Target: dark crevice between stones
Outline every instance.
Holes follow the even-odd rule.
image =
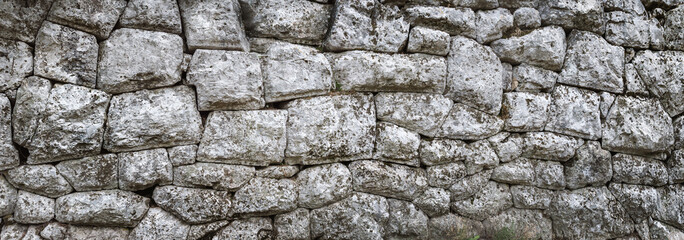
[[[13,143],[13,144],[17,150],[18,150],[19,154],[20,165],[25,165],[27,164],[27,160],[30,154],[28,149],[24,147],[17,144],[18,143]]]
[[[155,207],[157,206],[152,197],[154,189],[159,185],[155,185],[148,188],[142,190],[134,191],[133,192],[141,196],[145,197],[150,198],[150,207]]]

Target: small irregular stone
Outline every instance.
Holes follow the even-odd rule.
[[[523,63],[513,68],[513,77],[517,84],[517,88],[515,88],[516,91],[525,92],[551,92],[558,79],[560,76],[559,74],[553,71],[530,65]]]
[[[461,161],[465,160],[471,153],[465,142],[459,140],[443,139],[439,139],[427,140],[421,139],[419,151],[421,163],[427,166],[431,166]]]
[[[17,203],[15,207],[13,217],[16,222],[24,224],[39,224],[48,222],[54,217],[55,211],[55,201],[54,199],[23,191],[19,191],[17,197]]]
[[[226,219],[231,216],[233,205],[230,194],[225,191],[221,191],[205,189],[189,188],[173,186],[160,186],[155,188],[153,193],[152,198],[157,205],[163,209],[173,214],[185,222],[192,224],[197,224],[206,223]]]
[[[56,167],[58,171],[73,187],[77,191],[91,191],[113,189],[118,188],[118,156],[115,154],[106,154],[74,160],[60,162]]]
[[[502,61],[514,63],[526,63],[530,65],[539,67],[550,70],[557,71],[561,70],[565,58],[566,46],[565,33],[562,28],[555,26],[542,27],[522,36],[508,38],[495,41],[490,44],[491,48]]]
[[[604,122],[602,143],[602,147],[607,150],[633,154],[642,154],[663,151],[673,145],[674,141],[672,120],[658,102],[657,100],[625,96],[618,96],[610,110]]]
[[[17,194],[18,194],[17,189],[13,187],[10,183],[4,176],[0,176],[0,216],[4,216],[12,214],[14,210],[16,204]]]
[[[262,169],[257,170],[255,174],[256,177],[273,178],[278,179],[285,178],[289,178],[293,176],[299,172],[299,167],[297,166],[282,165],[278,166],[274,166],[270,166]]]
[[[174,167],[173,172],[173,184],[177,186],[202,188],[205,187],[209,187],[218,190],[236,191],[256,175],[254,167],[237,165],[220,164],[210,163],[203,163],[199,162],[194,164]]]
[[[503,163],[512,161],[520,157],[523,153],[524,143],[524,139],[521,134],[511,134],[503,132],[488,138],[492,148],[495,152],[499,159],[499,162]]]
[[[164,148],[153,149],[134,152],[126,152],[118,154],[118,168],[119,188],[123,190],[135,191],[149,188],[156,185],[164,185],[171,184],[173,180],[173,167],[168,158],[168,154]]]
[[[411,24],[411,26],[419,26],[444,31],[451,35],[462,35],[470,37],[474,36],[476,30],[475,19],[476,19],[475,12],[469,8],[454,8],[438,6],[412,6],[405,9],[408,20]]]
[[[95,3],[88,0],[58,0],[53,3],[49,14],[47,20],[87,32],[95,35],[99,39],[104,39],[108,38],[124,9],[126,5],[126,0],[97,0]]]
[[[336,202],[345,198],[352,193],[352,174],[347,167],[340,163],[331,164],[316,166],[304,169],[297,176],[296,180],[299,187],[298,194],[298,206],[312,209],[317,208]]]
[[[671,225],[680,229],[684,227],[684,215],[682,214],[684,210],[683,208],[684,204],[684,187],[678,183],[674,185],[668,185],[657,189],[660,200],[656,209],[656,211],[652,216],[653,218]]]
[[[448,54],[450,47],[450,37],[448,33],[441,31],[423,27],[418,26],[411,29],[409,36],[407,48],[407,52],[416,53],[421,53],[444,56]]]
[[[297,208],[298,192],[298,188],[297,184],[294,180],[286,179],[254,178],[236,192],[234,196],[234,205],[233,212],[250,216],[273,215],[291,211]]]
[[[570,85],[611,92],[616,93],[622,93],[624,88],[623,78],[624,68],[624,48],[611,45],[598,35],[590,32],[580,31],[572,31],[568,38],[568,46],[564,65],[558,82]]]
[[[174,167],[179,166],[191,164],[195,163],[198,147],[197,145],[185,145],[181,146],[177,146],[166,149],[169,156],[169,159]]]
[[[492,115],[460,103],[454,103],[452,109],[435,135],[437,137],[441,137],[453,139],[468,140],[480,140],[494,135],[503,129],[504,121],[497,116]]]
[[[535,178],[534,185],[541,188],[551,189],[556,190],[560,190],[564,189],[566,184],[564,174],[564,167],[561,163],[553,161],[537,161],[535,165]]]
[[[376,127],[377,134],[374,155],[374,159],[390,162],[399,163],[411,166],[418,167],[419,165],[419,161],[417,157],[420,144],[420,135],[407,129],[391,124],[383,122],[379,122]]]
[[[605,24],[603,16],[603,1],[597,0],[572,0],[568,1],[562,0],[550,0],[548,1],[539,1],[539,9],[541,16],[543,25],[558,25],[568,29],[577,29],[587,31],[591,31],[601,35],[604,32]]]
[[[201,49],[214,49],[233,50],[250,51],[249,43],[241,19],[239,0],[212,0],[204,1],[182,0],[178,2],[187,46],[189,50]]]
[[[549,118],[549,107],[552,101],[551,95],[543,93],[511,92],[509,93],[504,93],[502,107],[502,117],[505,122],[504,125],[504,130],[515,132],[534,131],[542,131],[546,125]]]
[[[663,34],[665,39],[666,45],[669,49],[675,50],[684,51],[684,12],[684,7],[680,6],[667,12],[665,15],[663,26]]]
[[[635,222],[640,222],[645,220],[655,212],[658,206],[660,200],[660,196],[656,188],[648,186],[612,183],[608,187],[611,192],[620,203]]]
[[[451,110],[453,104],[451,100],[440,94],[414,93],[396,92],[398,93],[388,93],[384,92],[375,95],[376,114],[378,119],[384,121],[392,123],[417,132],[423,135],[432,137],[438,129]]]
[[[198,240],[207,237],[212,234],[216,232],[226,226],[232,221],[229,220],[219,220],[221,221],[216,221],[208,223],[202,224],[191,225],[187,236],[187,240]]]
[[[389,211],[389,218],[387,224],[384,228],[386,234],[390,236],[390,238],[424,238],[428,233],[428,216],[410,202],[393,199],[388,199]]]
[[[435,217],[440,216],[449,212],[450,194],[447,190],[440,188],[428,188],[423,194],[414,200],[413,199],[413,204],[421,210],[430,217]]]
[[[541,239],[552,239],[552,220],[545,216],[541,210],[518,209],[512,208],[482,222],[485,229],[485,234],[492,236],[497,236],[495,235],[504,229],[509,229],[514,231],[515,237],[526,239],[532,239],[536,238]]]
[[[74,193],[57,198],[55,205],[55,217],[58,222],[80,225],[107,226],[118,227],[132,227],[138,224],[149,208],[149,198],[143,197],[134,193],[120,190],[104,190],[102,191],[82,192]]]
[[[20,189],[48,197],[55,198],[65,195],[73,191],[73,189],[67,180],[63,176],[58,173],[57,168],[51,165],[24,165],[11,169],[5,173],[6,178],[11,184]]]
[[[489,217],[494,216],[507,209],[513,206],[510,190],[508,185],[489,181],[482,189],[470,198],[451,202],[451,209],[455,212],[465,217],[481,221]]]
[[[601,117],[599,109],[600,102],[600,98],[598,94],[588,90],[560,85],[555,87],[552,93],[552,103],[549,108],[549,120],[545,127],[546,131],[554,132],[576,137],[594,140],[601,138]]]
[[[13,146],[12,137],[13,139],[12,130],[12,108],[11,104],[9,100],[5,94],[0,93],[0,169],[4,170],[16,167],[20,165],[19,151]]]
[[[389,164],[376,161],[363,160],[352,162],[349,166],[353,178],[353,186],[354,190],[364,192],[400,199],[411,200],[416,198],[427,189],[428,183],[425,171],[419,168],[413,168],[396,164]]]
[[[319,238],[324,239],[338,238],[345,239],[360,239],[358,238],[378,240],[383,239],[384,225],[389,220],[389,207],[387,199],[383,197],[375,195],[363,193],[356,193],[341,201],[321,208],[315,209],[310,212],[310,219],[311,239]],[[350,219],[355,219],[355,221],[350,221]]]
[[[333,88],[331,64],[325,56],[317,50],[311,47],[304,46],[286,43],[275,43],[270,46],[266,52],[267,56],[263,65],[263,78],[264,98],[266,103],[276,102],[311,96],[323,95],[329,92]],[[302,2],[309,2],[305,0],[299,0]]]
[[[582,145],[584,144],[584,140],[577,138],[558,134],[549,132],[527,132],[523,137],[523,156],[532,158],[564,162],[568,160],[575,155],[575,151]]]
[[[93,88],[96,86],[97,71],[98,51],[99,47],[95,36],[78,30],[45,21],[36,36],[34,66],[34,74],[40,76],[62,82],[75,84]]]
[[[44,114],[47,107],[47,102],[49,98],[52,85],[49,80],[36,76],[32,76],[24,79],[22,84],[17,90],[16,97],[12,114],[12,137],[14,142],[22,146],[27,146],[35,133],[39,122]],[[10,131],[2,131],[6,132]]]
[[[546,189],[534,187],[535,186],[514,185],[510,187],[513,203],[516,208],[527,209],[547,209],[551,201],[554,196],[554,191]]]
[[[522,7],[515,10],[513,14],[514,18],[514,25],[519,28],[524,29],[532,29],[537,28],[541,26],[541,18],[540,14],[536,9],[529,7]]]
[[[596,141],[587,141],[586,143],[577,149],[575,157],[568,161],[564,168],[564,174],[568,189],[576,189],[588,186],[602,186],[612,179],[613,175],[613,169],[612,165],[611,154],[609,151],[602,149],[600,143]]]
[[[451,163],[434,166],[427,167],[426,169],[428,185],[433,187],[448,188],[461,179],[466,176],[466,167],[464,163],[460,162],[454,162],[456,163]]]
[[[136,239],[147,240],[162,239],[185,240],[190,229],[190,225],[183,222],[170,213],[156,207],[152,207],[147,212],[145,216],[136,227],[131,230],[128,236],[129,239]]]
[[[30,2],[8,1],[0,3],[0,22],[4,23],[0,27],[0,38],[22,41],[23,42],[34,42],[36,34],[47,15],[53,2],[52,0],[42,0]]]
[[[519,158],[511,162],[505,163],[498,166],[494,168],[491,176],[491,180],[498,182],[511,184],[524,185],[530,185],[535,183],[535,162],[525,158]]]
[[[303,240],[310,239],[310,213],[308,209],[300,208],[293,211],[275,216],[273,222],[273,227],[275,231],[275,240]]]
[[[227,226],[220,231],[216,233],[212,240],[221,240],[226,239],[226,240],[257,239],[272,239],[273,233],[273,226],[270,218],[264,217],[252,217],[254,218],[241,219],[233,221]]]
[[[502,38],[504,34],[508,31],[513,28],[514,24],[514,15],[510,13],[509,9],[501,8],[489,10],[481,10],[476,12],[476,17],[475,24],[478,30],[475,33],[475,38],[477,42],[482,43],[488,43],[495,40]]]
[[[612,157],[613,173],[612,182],[620,183],[637,184],[657,186],[661,186],[667,184],[669,179],[667,169],[664,163],[658,160],[637,156],[618,153]]]
[[[464,177],[462,180],[457,182],[449,188],[451,196],[451,201],[459,201],[463,200],[468,199],[475,194],[481,191],[489,181],[491,175],[493,171],[491,170],[487,170]]]
[[[0,76],[3,80],[0,84],[0,93],[11,89],[14,89],[21,85],[23,79],[31,75],[33,71],[33,48],[27,44],[23,42],[0,39],[0,53],[2,57],[0,60]]]

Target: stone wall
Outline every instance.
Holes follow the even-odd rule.
[[[684,239],[684,53],[684,0],[29,0],[0,1],[0,211],[3,239],[468,239],[479,235],[481,239]]]

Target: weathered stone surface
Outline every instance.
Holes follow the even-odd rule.
[[[564,167],[559,162],[551,161],[537,161],[535,164],[535,178],[534,185],[541,188],[545,188],[549,189],[560,190],[564,189],[566,184],[563,172],[564,172]]]
[[[318,208],[343,199],[350,195],[352,191],[352,174],[347,167],[339,163],[334,163],[325,165],[311,167],[303,170],[297,175],[297,183],[299,187],[298,196],[298,203],[300,207],[311,208]]]
[[[546,189],[534,187],[534,186],[514,185],[510,187],[513,203],[516,208],[529,209],[545,209],[549,206],[552,199],[554,195],[554,191]]]
[[[173,215],[159,208],[154,207],[149,209],[145,216],[136,227],[132,229],[128,237],[130,239],[152,240],[157,239],[170,239],[185,240],[191,227]]]
[[[318,45],[322,42],[328,29],[328,24],[332,11],[332,4],[323,4],[305,0],[299,0],[283,2],[282,0],[251,0],[249,1],[240,1],[241,5],[241,12],[245,27],[250,37],[270,37],[298,43]]]
[[[104,131],[105,116],[110,96],[104,92],[70,84],[56,86],[50,90],[50,95],[46,101],[45,111],[37,122],[37,126],[30,141],[25,145],[30,151],[28,163],[32,164],[58,161],[99,154],[102,143],[102,135]],[[30,107],[30,103],[24,106]]]
[[[200,111],[217,110],[233,110],[256,109],[262,108],[265,103],[263,96],[263,84],[261,64],[256,54],[243,52],[216,50],[198,50],[193,55],[187,75],[187,83],[194,85],[197,89],[198,100],[197,104]]]
[[[519,158],[511,162],[505,163],[498,166],[494,169],[491,176],[491,180],[498,182],[511,184],[532,185],[535,181],[535,161],[530,160],[526,158]]]
[[[188,48],[194,50],[199,48],[249,51],[249,43],[246,36],[240,16],[240,6],[238,0],[231,0],[227,1],[217,0],[202,1],[182,0],[178,2]]]
[[[572,189],[576,189],[588,186],[603,186],[609,181],[610,181],[613,175],[611,156],[610,152],[602,149],[600,143],[595,141],[587,141],[586,143],[577,149],[575,157],[566,163],[564,170],[564,175],[566,180],[567,188]]]
[[[583,238],[611,238],[626,235],[632,232],[634,228],[625,210],[606,187],[596,188],[592,187],[588,187],[572,191],[566,191],[558,192],[551,202],[550,206],[546,213],[553,222],[553,230],[555,238],[585,239]]]
[[[502,39],[491,43],[491,48],[502,61],[517,63],[526,63],[530,65],[539,67],[555,71],[561,70],[565,56],[566,45],[565,38],[565,34],[562,28],[554,26],[549,26],[543,28],[537,29],[523,36]]]
[[[218,190],[236,191],[254,177],[255,173],[254,167],[235,165],[208,163],[196,163],[190,165],[178,166],[173,169],[173,184],[177,186],[202,188],[200,187],[209,187]]]
[[[197,240],[208,237],[208,235],[216,232],[229,224],[232,221],[226,220],[219,220],[221,221],[216,221],[208,223],[203,224],[191,225],[190,229],[187,236],[187,240]]]
[[[174,167],[177,166],[186,165],[195,163],[198,147],[197,145],[186,145],[182,146],[178,146],[169,148],[168,147],[167,152],[169,156],[169,159]]]
[[[449,188],[451,201],[458,201],[468,199],[475,194],[481,191],[481,190],[489,181],[490,177],[492,174],[492,170],[488,170],[464,177],[461,181],[457,182]]]
[[[220,220],[228,218],[232,214],[231,211],[233,205],[229,193],[224,191],[180,187],[174,186],[161,186],[155,188],[152,197],[158,206],[180,218],[185,222],[192,224],[206,223]]]
[[[417,209],[415,205],[409,202],[393,199],[388,199],[389,211],[389,218],[387,224],[384,228],[386,235],[389,235],[389,238],[417,238],[415,239],[424,238],[428,233],[428,217],[419,209]]]
[[[78,30],[45,21],[39,31],[36,37],[34,67],[34,74],[40,76],[62,82],[75,84],[92,88],[96,87],[98,51],[99,47],[95,36]]]
[[[657,189],[658,193],[661,198],[656,209],[656,211],[653,216],[653,218],[674,226],[680,229],[684,227],[684,218],[683,214],[684,208],[684,187],[681,185],[668,185]]]
[[[504,93],[502,107],[502,117],[505,122],[504,125],[504,130],[516,132],[533,131],[542,131],[546,125],[548,120],[549,105],[551,105],[551,95],[543,93],[509,92],[511,93]]]
[[[126,239],[129,233],[129,229],[121,227],[99,227],[87,226],[67,225],[66,228],[65,239],[91,239],[95,240],[118,239]]]
[[[435,135],[436,136],[454,139],[471,140],[477,140],[487,138],[497,133],[502,130],[504,124],[503,120],[497,117],[460,103],[454,103],[452,109]]]
[[[508,185],[489,181],[480,191],[470,198],[451,202],[451,209],[460,215],[480,221],[495,215],[509,208],[513,205]]]
[[[669,179],[667,169],[664,163],[661,161],[638,156],[623,154],[617,154],[612,157],[613,173],[612,182],[634,184],[650,185],[659,186],[667,184]]]
[[[544,130],[592,140],[598,140],[601,136],[601,117],[599,109],[600,99],[599,95],[591,91],[573,87],[569,87],[561,85],[555,87],[552,93],[552,103],[549,109],[549,120]]]
[[[417,158],[420,145],[420,135],[407,129],[389,123],[379,122],[376,127],[376,140],[374,154],[374,159],[382,160],[382,161],[399,163],[411,166],[417,167],[421,164],[418,158]]]
[[[551,0],[549,1],[539,1],[539,9],[541,16],[543,25],[558,25],[568,29],[577,29],[587,31],[591,31],[600,34],[604,33],[604,27],[603,8],[602,1],[598,0],[572,0],[568,1],[560,0]]]
[[[200,136],[202,131],[201,118],[199,113],[195,106],[194,92],[190,88],[183,86],[150,90],[144,90],[132,93],[126,93],[113,97],[109,109],[107,121],[107,129],[105,133],[104,148],[113,152],[138,150],[179,145],[196,144],[200,141]],[[142,108],[146,110],[141,112]]]
[[[499,159],[499,162],[503,163],[512,161],[520,157],[523,153],[524,141],[521,134],[510,134],[506,132],[502,132],[489,138],[488,139],[492,148],[495,152]]]
[[[278,179],[285,178],[289,178],[293,176],[299,172],[299,167],[297,166],[282,165],[280,166],[271,166],[261,169],[257,170],[255,175],[256,177],[273,178]]]
[[[644,16],[635,15],[621,11],[606,12],[606,27],[605,38],[609,43],[620,46],[644,49],[642,48],[648,48],[651,40],[650,32],[651,22]]]
[[[99,0],[96,2],[85,0],[59,0],[54,2],[47,18],[47,20],[87,32],[95,35],[99,39],[104,39],[108,38],[114,27],[126,4],[126,0]]]
[[[53,198],[60,197],[73,191],[73,189],[65,178],[57,172],[57,169],[51,165],[24,165],[11,169],[5,173],[6,178],[11,184],[20,189]]]
[[[259,166],[266,166],[270,164],[282,162],[285,156],[287,110],[265,110],[263,111],[217,111],[209,114],[205,130],[199,146],[197,155],[198,161],[213,162]]]
[[[14,210],[16,204],[17,194],[17,190],[2,176],[0,176],[0,216],[4,216],[12,214]]]
[[[295,181],[288,179],[254,178],[236,192],[234,198],[234,207],[233,212],[252,216],[263,215],[272,215],[291,211],[297,208],[298,192],[298,187]]]
[[[646,50],[637,53],[633,61],[637,71],[651,93],[660,99],[660,102],[667,113],[672,117],[684,112],[684,52],[672,51],[657,51],[657,52]]]
[[[624,75],[625,81],[625,93],[628,94],[645,96],[649,96],[649,92],[637,71],[635,65],[631,63],[627,63],[625,66],[625,71]]]
[[[514,16],[510,12],[510,11],[504,8],[498,8],[491,10],[482,10],[476,12],[476,17],[475,24],[477,29],[474,33],[476,41],[480,43],[488,43],[495,40],[502,38],[503,34],[509,30],[514,26]]]
[[[656,210],[660,201],[661,201],[658,191],[654,188],[649,186],[624,184],[612,183],[608,186],[612,193],[625,209],[632,219],[636,222],[640,222],[649,218]]]
[[[598,35],[590,32],[580,31],[573,31],[568,38],[568,46],[564,65],[558,82],[566,84],[617,93],[622,93],[624,87],[623,83],[624,63],[624,48],[611,45]]]
[[[33,76],[24,79],[22,84],[17,90],[15,103],[11,118],[12,120],[12,137],[14,142],[22,146],[28,146],[34,135],[40,121],[45,113],[52,86],[49,80]],[[9,154],[1,154],[4,156],[12,156]],[[1,131],[4,133],[9,133],[9,131]],[[9,108],[9,101],[6,103]],[[11,117],[8,113],[7,118]]]
[[[532,29],[537,28],[541,26],[541,17],[539,12],[535,9],[531,7],[522,7],[515,10],[513,14],[514,20],[514,25],[519,28],[524,29]]]
[[[653,222],[649,229],[650,238],[656,240],[676,239],[680,238],[684,238],[684,232],[676,228],[658,221],[653,221]]]
[[[289,102],[286,106],[289,116],[287,122],[287,133],[286,164],[317,164],[370,158],[372,153],[375,131],[375,110],[371,94],[358,94],[351,94],[317,97],[306,99],[299,99]]]
[[[398,6],[386,5],[374,0],[349,0],[351,1],[336,2],[334,12],[332,18],[329,32],[323,46],[330,51],[361,50],[369,50],[383,52],[398,52],[406,43],[409,33],[409,22],[406,21],[402,12]]]
[[[363,51],[350,51],[334,55],[332,61],[333,79],[338,85],[340,90],[347,91],[361,91],[380,92],[385,91],[422,92],[441,93],[444,91],[445,79],[447,75],[447,64],[443,57],[424,54],[396,54],[392,55],[383,53],[378,53]]]
[[[128,227],[133,227],[143,218],[149,207],[149,199],[130,192],[118,190],[105,190],[101,191],[85,192],[74,193],[57,198],[55,205],[55,217],[57,221],[64,223],[84,225]]]
[[[311,238],[332,239],[336,238],[345,239],[383,239],[384,225],[389,220],[389,209],[388,202],[385,198],[375,195],[363,193],[354,193],[353,195],[339,202],[317,209],[310,211],[310,220]]]
[[[26,42],[33,42],[42,22],[47,15],[53,1],[49,0],[41,0],[30,2],[8,1],[0,3],[0,38],[16,40]]]
[[[671,184],[684,182],[684,149],[680,149],[673,151],[667,163],[668,173],[669,171],[670,183]]]
[[[376,113],[379,120],[390,122],[417,132],[423,135],[432,137],[438,129],[448,114],[453,104],[451,100],[440,94],[408,93],[378,93],[375,97]]]
[[[665,13],[665,19],[663,25],[663,33],[665,40],[666,46],[670,49],[675,50],[684,51],[684,7],[680,6],[676,8]]]
[[[467,238],[471,238],[477,236],[483,232],[483,226],[481,222],[459,216],[455,214],[448,214],[443,216],[429,219],[429,239],[442,240],[446,240],[459,239],[464,237]]]
[[[459,140],[441,139],[435,139],[431,140],[421,140],[419,151],[421,161],[423,165],[431,166],[450,163],[465,160],[471,153],[465,142]]]
[[[435,55],[445,56],[448,54],[450,47],[450,38],[449,34],[445,32],[424,27],[419,26],[411,29],[408,41],[407,52],[416,53],[423,53]]]
[[[473,10],[468,8],[453,8],[437,6],[413,6],[406,9],[405,11],[411,26],[419,26],[444,31],[452,35],[464,35],[469,37],[473,37],[476,28],[475,23],[476,16]]]
[[[20,164],[19,153],[17,149],[13,146],[12,141],[12,111],[11,104],[9,100],[5,94],[0,93],[0,169],[4,170],[18,166]]]
[[[431,166],[426,169],[428,185],[435,187],[448,188],[461,179],[466,176],[466,165],[461,162],[454,162],[456,163],[451,163],[433,166]]]
[[[181,34],[182,32],[181,19],[179,9],[176,1],[170,0],[131,0],[128,3],[119,20],[118,24],[120,27],[144,29],[147,30],[168,32],[176,34]]]
[[[0,53],[2,57],[0,60],[0,77],[3,81],[0,85],[0,92],[15,88],[21,85],[22,80],[32,74],[33,66],[33,60],[32,47],[23,42],[0,39]]]
[[[329,92],[333,87],[331,66],[327,58],[313,47],[304,46],[286,43],[275,43],[270,46],[266,53],[267,56],[263,65],[263,74],[264,94],[265,102],[278,102],[298,98],[322,95]],[[305,0],[300,0],[297,2],[309,2]],[[285,4],[286,7],[291,4]]]
[[[510,208],[510,209],[490,218],[486,219],[483,223],[485,234],[489,236],[496,236],[497,233],[503,229],[509,229],[516,238],[528,239],[532,239],[536,238],[541,239],[552,239],[552,224],[551,219],[543,215],[542,211],[538,210],[531,210]]]
[[[146,189],[155,185],[164,185],[171,184],[173,177],[173,167],[168,158],[167,149],[160,148],[133,152],[126,152],[118,154],[118,167],[119,189],[133,191]]]
[[[413,168],[396,164],[388,164],[377,161],[372,161],[365,160],[352,162],[349,166],[353,177],[353,186],[356,191],[366,192],[387,197],[391,197],[399,199],[411,200],[416,198],[426,190],[428,183],[425,171],[419,168]]]
[[[471,175],[481,171],[484,169],[492,169],[500,163],[495,151],[492,148],[490,143],[486,140],[479,140],[481,141],[474,142],[468,145],[468,147],[470,150],[470,155],[465,159],[466,169],[467,174]]]
[[[673,127],[671,119],[656,100],[624,96],[618,96],[610,109],[603,128],[602,148],[612,151],[636,154],[641,154],[662,151],[673,145],[674,141],[673,131]]]
[[[613,105],[616,95],[608,92],[602,92],[600,95],[600,101],[599,108],[601,119],[605,119],[606,115],[607,116],[611,106]]]
[[[428,188],[424,193],[413,201],[413,204],[421,210],[430,217],[435,217],[440,216],[449,212],[450,194],[447,190],[440,188]]]
[[[274,217],[273,225],[275,232],[275,240],[303,240],[310,239],[310,214],[308,209],[300,208],[295,210],[288,213],[281,214]]]
[[[530,132],[523,135],[523,156],[531,158],[565,162],[575,155],[575,151],[582,145],[584,144],[584,140],[577,138],[567,136],[549,132]]]
[[[19,191],[17,197],[17,203],[14,209],[13,217],[16,222],[26,224],[41,224],[50,221],[54,217],[55,205],[55,200],[51,198],[46,197],[24,191]]]
[[[501,107],[501,102],[503,91],[503,68],[500,61],[491,49],[465,37],[453,37],[451,44],[451,49],[447,59],[448,67],[449,71],[447,79],[445,94],[449,98],[490,114],[497,115]]]
[[[80,159],[60,162],[56,167],[58,171],[73,187],[77,191],[91,191],[113,189],[118,188],[118,156],[115,154],[105,154],[92,157],[88,157]]]
[[[181,64],[183,60],[183,41],[180,36],[167,33],[125,28],[116,30],[102,45],[98,66],[98,72],[97,87],[107,92],[116,93],[135,91],[143,89],[169,86],[181,81]]]
[[[523,63],[513,68],[513,78],[517,85],[516,91],[527,92],[550,92],[553,88],[556,82],[559,77],[559,74],[553,71],[533,66]]]
[[[273,228],[270,218],[262,217],[255,217],[251,218],[243,219],[233,221],[227,226],[217,233],[211,240],[220,240],[225,239],[229,240],[250,239],[271,239],[273,234],[272,232]]]
[[[41,239],[39,235],[39,225],[26,225],[14,223],[3,224],[2,231],[0,234],[0,238],[10,240],[36,239],[36,240]]]

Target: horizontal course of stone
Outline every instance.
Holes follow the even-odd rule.
[[[36,0],[0,1],[0,239],[183,239],[452,239],[603,239],[640,240],[684,239],[684,0]]]

